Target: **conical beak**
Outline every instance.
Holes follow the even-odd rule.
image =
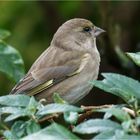
[[[100,28],[95,26],[94,29],[94,33],[95,37],[99,36],[100,34],[106,32],[106,31]]]

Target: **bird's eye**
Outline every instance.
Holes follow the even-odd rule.
[[[89,27],[85,27],[82,29],[86,32],[90,32],[91,30],[91,28]]]

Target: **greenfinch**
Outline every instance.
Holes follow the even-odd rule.
[[[38,100],[42,99],[46,99],[48,103],[53,102],[53,93],[55,92],[59,93],[61,97],[65,100],[70,103],[75,103],[87,95],[92,88],[92,85],[89,84],[89,81],[97,79],[99,71],[100,60],[100,56],[96,44],[96,37],[105,31],[104,30],[95,26],[91,21],[84,19],[79,18],[75,18],[68,21],[63,24],[57,31],[54,35],[49,47],[46,49],[34,63],[24,78],[19,81],[16,86],[12,89],[11,94],[26,94],[30,96],[34,96]]]

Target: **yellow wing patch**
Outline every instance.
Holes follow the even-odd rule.
[[[39,93],[48,88],[54,84],[54,80],[52,79],[34,88],[29,91],[28,90],[28,95],[31,96],[35,95]],[[79,69],[74,72],[66,76],[72,76],[79,73],[84,69],[90,58],[91,57],[90,54],[86,53],[87,54],[83,55],[83,57],[81,61],[80,67],[78,68]],[[34,75],[32,76],[36,77]],[[35,73],[31,73],[33,74]]]
[[[31,96],[35,95],[44,90],[48,88],[53,85],[53,80],[54,79],[50,80],[34,88],[30,91],[28,93],[29,96]]]

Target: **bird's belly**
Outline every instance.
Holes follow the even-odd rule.
[[[73,88],[72,86],[68,93],[62,96],[64,99],[70,103],[75,103],[80,100],[89,93],[89,92],[92,88],[93,87],[90,83],[90,81],[95,80],[93,79],[97,79],[98,75],[98,69],[100,68],[95,69],[91,69],[87,67],[84,73],[84,71],[81,73],[80,73],[79,77],[77,74],[77,77],[74,77],[75,82],[76,83],[72,84]],[[80,77],[82,78],[79,78]]]

